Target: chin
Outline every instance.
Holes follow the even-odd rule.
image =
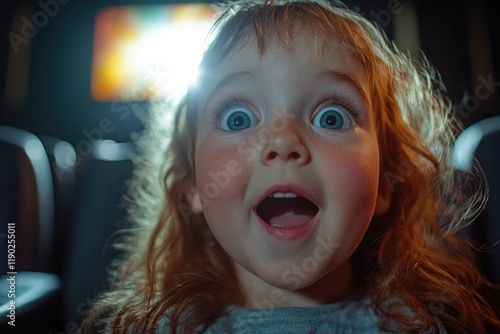
[[[296,267],[280,271],[276,271],[269,273],[258,275],[257,276],[266,283],[274,287],[281,289],[294,290],[298,290],[306,288],[313,284],[321,278],[317,272],[312,274],[305,273],[300,271]]]

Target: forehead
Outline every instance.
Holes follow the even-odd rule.
[[[264,61],[274,61],[285,64],[290,63],[305,62],[314,65],[337,63],[349,70],[356,71],[361,70],[357,60],[351,56],[351,52],[346,49],[345,43],[340,41],[336,36],[332,36],[327,40],[309,31],[294,34],[293,40],[286,44],[277,37],[270,39],[268,44],[265,49],[261,50],[255,36],[249,36],[236,48],[231,51],[216,65],[212,67],[212,72],[226,69],[233,63],[261,63]],[[210,73],[209,69],[206,73]]]
[[[289,44],[285,44],[276,37],[270,40],[264,51],[260,50],[256,36],[249,36],[237,47],[232,50],[216,65],[204,70],[201,82],[205,97],[218,87],[225,86],[249,79],[273,81],[278,83],[291,78],[299,81],[316,77],[324,73],[327,78],[329,73],[333,73],[339,77],[345,77],[356,89],[360,90],[361,95],[368,96],[368,88],[366,74],[359,62],[352,55],[341,41],[335,36],[331,36],[328,40],[310,31],[303,31],[295,34]]]

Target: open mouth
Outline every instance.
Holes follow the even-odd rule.
[[[303,226],[309,222],[315,216],[319,209],[316,205],[304,197],[293,193],[282,193],[278,192],[267,197],[257,206],[256,211],[257,215],[266,223],[274,227],[281,227],[286,228]]]

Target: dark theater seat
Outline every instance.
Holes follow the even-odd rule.
[[[52,265],[52,247],[54,231],[54,194],[49,161],[43,146],[36,136],[24,130],[7,126],[0,126],[0,219],[1,271],[8,274],[0,278],[0,289],[5,292],[0,299],[0,332],[5,333],[12,332],[14,319],[16,332],[25,333],[45,332],[54,327],[57,311],[57,300],[60,290],[60,280],[58,276],[51,273]],[[11,262],[7,262],[10,254]]]
[[[65,323],[75,326],[81,322],[96,294],[107,288],[106,281],[106,266],[120,254],[109,246],[118,226],[125,218],[125,211],[121,205],[127,180],[132,176],[133,165],[130,157],[133,151],[133,143],[117,143],[107,140],[94,142],[92,152],[81,165],[79,181],[76,192],[75,213],[69,238],[63,289],[64,293],[63,303]]]
[[[471,171],[474,158],[478,160],[485,174],[489,190],[489,199],[486,205],[485,209],[474,223],[470,225],[467,232],[478,246],[482,248],[478,254],[483,274],[490,280],[496,283],[500,283],[500,116],[495,116],[478,122],[465,129],[461,135],[457,138],[456,145],[454,149],[454,163],[456,168],[467,173]]]

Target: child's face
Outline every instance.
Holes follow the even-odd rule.
[[[248,272],[277,287],[295,289],[307,287],[347,261],[358,246],[372,218],[378,197],[379,151],[369,95],[369,79],[356,62],[348,58],[338,42],[332,39],[326,52],[316,51],[313,38],[305,34],[296,35],[291,53],[277,43],[270,44],[263,56],[259,55],[255,42],[249,42],[242,48],[232,52],[218,65],[206,73],[200,105],[195,154],[197,192],[208,224],[215,237],[231,257]]]

